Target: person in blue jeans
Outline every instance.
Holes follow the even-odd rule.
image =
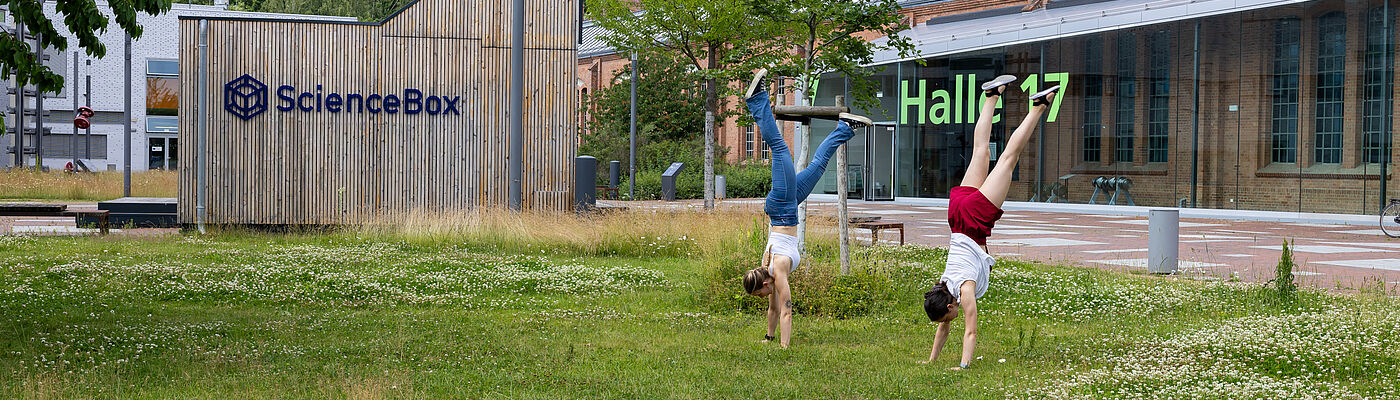
[[[775,332],[781,327],[781,348],[787,348],[790,344],[792,308],[789,275],[798,266],[801,257],[798,237],[798,206],[809,195],[824,172],[828,162],[840,146],[854,136],[853,126],[868,126],[872,124],[868,118],[846,113],[839,114],[837,128],[821,142],[807,168],[800,172],[796,171],[791,156],[773,115],[767,90],[767,69],[759,70],[751,82],[745,95],[747,105],[765,142],[771,149],[772,188],[765,200],[764,212],[770,216],[770,234],[760,267],[747,271],[743,278],[743,285],[746,292],[753,296],[769,296],[768,327],[763,343],[775,340]]]

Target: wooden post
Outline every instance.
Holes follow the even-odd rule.
[[[837,169],[837,190],[838,200],[837,221],[839,233],[839,240],[841,264],[841,271],[842,275],[849,274],[849,242],[847,196],[847,187],[848,183],[847,170],[846,144],[842,143],[838,148],[836,153]],[[837,107],[844,107],[844,96],[837,95],[834,100]]]

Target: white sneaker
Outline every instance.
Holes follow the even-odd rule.
[[[1004,90],[995,90],[998,88],[1009,84],[1018,79],[1013,75],[1001,75],[985,83],[981,87],[981,89],[986,92],[994,92],[997,96],[1004,94]]]
[[[840,120],[845,121],[854,128],[858,126],[873,126],[873,122],[869,118],[859,115],[848,113],[841,113],[837,115]]]
[[[744,96],[745,99],[751,98],[756,93],[760,87],[766,88],[767,84],[767,80],[766,76],[768,72],[767,68],[762,68],[757,71],[752,79]]]
[[[1030,98],[1033,105],[1038,105],[1043,104],[1048,102],[1048,96],[1059,91],[1061,88],[1060,84],[1034,94]]]

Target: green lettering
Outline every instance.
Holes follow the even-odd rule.
[[[955,89],[953,94],[955,98],[959,98],[959,100],[952,103],[953,118],[953,122],[959,124],[963,123],[962,118],[962,109],[961,111],[962,102],[961,98],[963,95],[963,81],[961,75],[954,75],[953,78],[955,85]]]
[[[931,95],[931,100],[933,104],[929,110],[930,123],[937,125],[950,123],[952,118],[949,111],[951,101],[949,92],[945,90],[936,90]]]
[[[909,92],[909,85],[910,81],[906,80],[902,82],[901,86],[900,101],[900,118],[901,124],[909,124],[909,107],[916,107],[917,111],[917,120],[916,124],[923,124],[927,122],[927,116],[925,112],[927,103],[925,95],[927,92],[927,81],[922,79],[918,81],[918,91],[911,96]]]
[[[966,98],[968,102],[967,113],[969,122],[974,124],[977,119],[977,114],[980,108],[980,103],[977,102],[978,94],[982,92],[976,82],[976,74],[967,74],[967,88],[968,90]]]
[[[986,93],[978,91],[980,93],[977,97],[977,103],[978,111],[976,117],[980,117],[980,113],[981,105],[986,99]],[[1001,117],[1000,113],[994,111],[992,118],[992,123],[997,123],[1001,121]],[[999,110],[1003,107],[1004,101],[1004,97],[998,97],[997,104],[995,110]]]
[[[1064,96],[1063,94],[1069,85],[1069,74],[1064,72],[1059,73],[1050,73],[1045,75],[1045,79],[1047,82],[1054,82],[1061,86],[1061,91],[1055,95],[1047,118],[1047,122],[1055,122]]]

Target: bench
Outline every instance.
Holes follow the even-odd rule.
[[[847,221],[857,229],[867,229],[871,231],[872,239],[872,245],[877,244],[879,232],[886,229],[898,229],[900,233],[900,244],[902,247],[905,243],[905,230],[903,222],[891,221],[880,221],[881,217],[850,217]]]
[[[66,205],[56,204],[28,203],[6,203],[0,205],[0,216],[38,217],[51,216],[66,217],[70,216],[75,218],[75,226],[83,217],[97,218],[100,233],[104,235],[108,234],[110,230],[110,212],[106,210],[67,210]]]
[[[620,196],[618,188],[613,188],[605,186],[596,186],[595,189],[598,194],[600,199],[609,199],[616,200],[620,198]]]

